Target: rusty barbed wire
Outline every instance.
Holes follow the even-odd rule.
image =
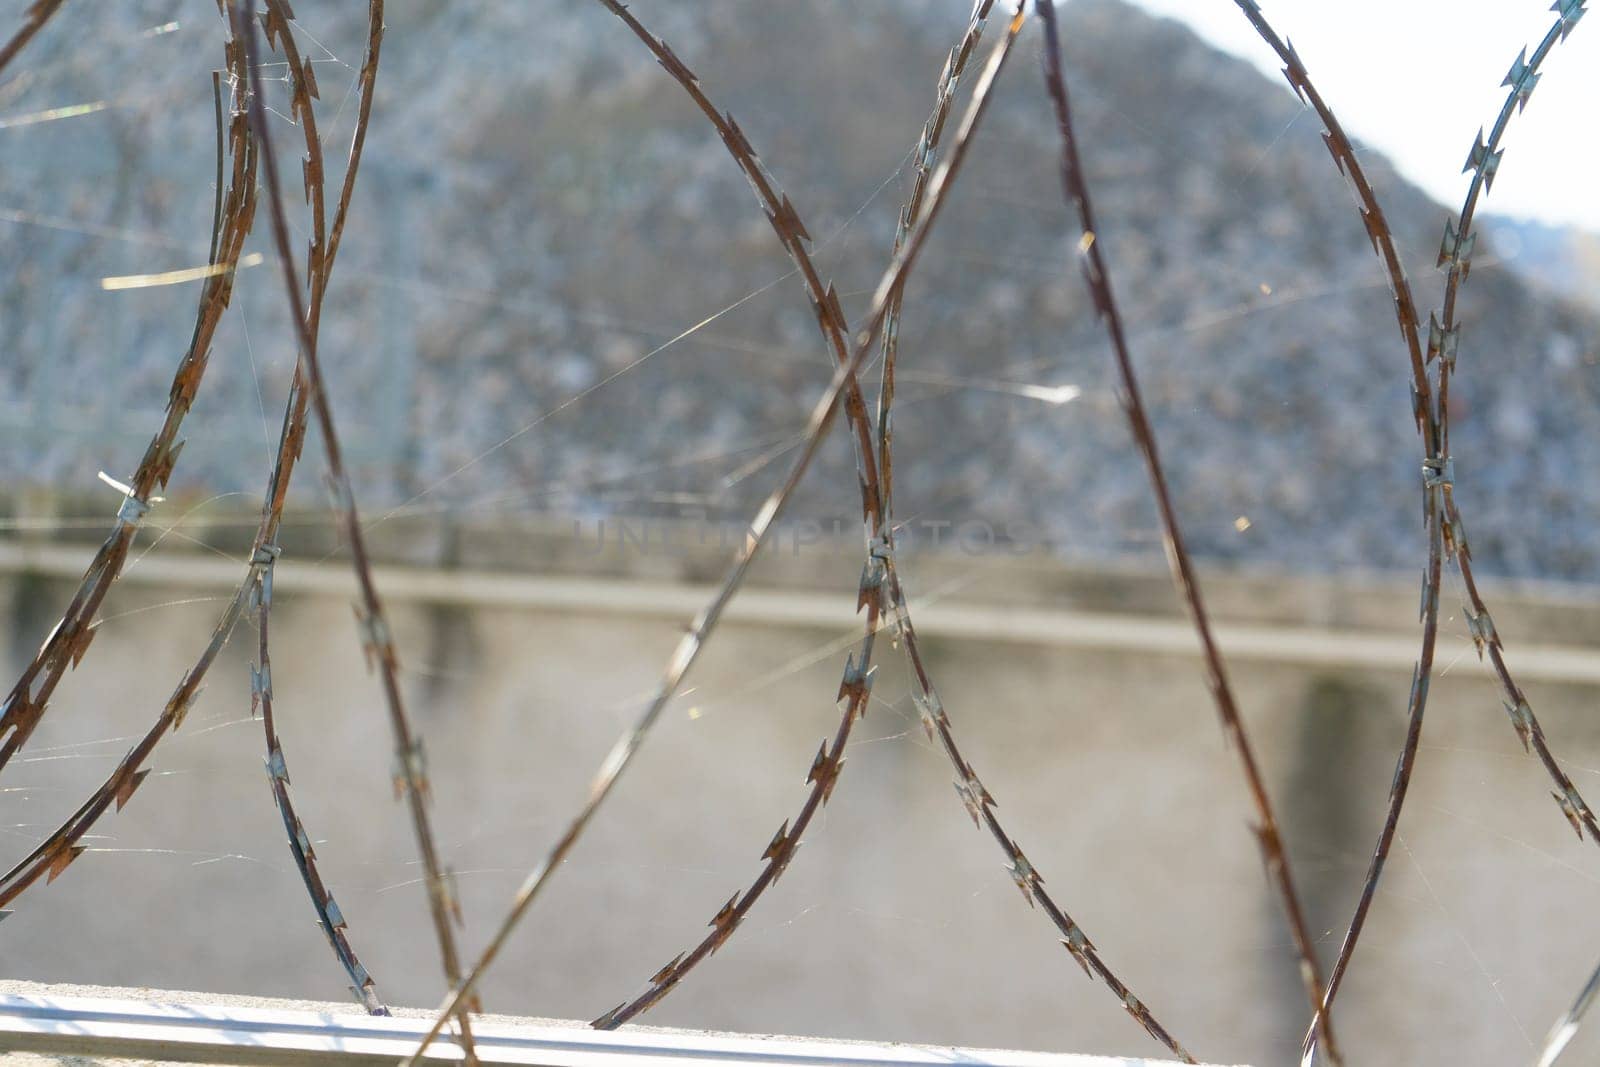
[[[1460,288],[1469,275],[1477,238],[1473,225],[1479,200],[1490,192],[1505,150],[1500,145],[1513,117],[1526,106],[1542,74],[1541,66],[1559,43],[1563,43],[1587,12],[1587,0],[1555,0],[1550,9],[1557,16],[1530,57],[1523,46],[1500,85],[1510,89],[1487,137],[1480,127],[1462,171],[1472,174],[1460,213],[1446,222],[1436,265],[1446,272],[1442,310],[1430,316],[1429,358],[1438,360],[1440,437],[1438,479],[1446,516],[1446,548],[1461,574],[1467,600],[1464,610],[1470,634],[1480,661],[1486,655],[1501,691],[1504,708],[1525,751],[1536,755],[1556,788],[1550,795],[1580,840],[1586,835],[1600,846],[1600,824],[1573,781],[1556,760],[1530,701],[1511,673],[1499,635],[1473,574],[1470,549],[1454,492],[1453,460],[1449,451],[1449,383],[1455,368],[1461,329],[1456,313]],[[1549,1033],[1537,1063],[1544,1067],[1555,1063],[1577,1032],[1600,986],[1600,969],[1595,968],[1576,1000]]]
[[[712,921],[712,933],[654,973],[647,992],[592,1021],[595,1028],[610,1029],[647,1010],[671,991],[691,970],[731,936],[740,921],[791,860],[815,811],[831,794],[844,761],[842,754],[857,722],[865,713],[875,672],[872,659],[881,618],[881,602],[870,563],[863,570],[857,594],[857,611],[866,608],[859,647],[848,654],[836,698],[841,713],[830,754],[825,740],[807,780],[812,786],[806,802],[791,824],[787,818],[761,856],[770,864],[742,894],[736,892]],[[823,284],[807,247],[811,239],[802,219],[730,113],[719,110],[701,86],[698,76],[620,2],[600,0],[645,46],[709,120],[741,173],[746,177],[778,239],[799,272],[823,337],[840,368],[851,364],[846,320],[835,287]],[[868,553],[879,542],[886,524],[872,427],[857,376],[851,370],[842,404],[850,431]],[[663,698],[670,700],[674,682]]]
[[[1447,271],[1442,311],[1430,318],[1429,359],[1437,359],[1440,445],[1435,476],[1443,496],[1446,550],[1460,571],[1468,601],[1464,613],[1480,661],[1486,654],[1501,689],[1505,709],[1524,749],[1537,755],[1557,789],[1551,795],[1580,840],[1585,833],[1600,846],[1600,822],[1554,757],[1530,702],[1511,674],[1500,637],[1475,580],[1464,525],[1454,495],[1453,463],[1449,450],[1449,387],[1460,339],[1460,325],[1455,313],[1460,287],[1467,277],[1477,236],[1472,230],[1478,200],[1490,190],[1504,150],[1499,145],[1514,114],[1522,112],[1540,76],[1540,67],[1558,43],[1565,41],[1586,11],[1586,0],[1556,0],[1551,9],[1558,15],[1530,59],[1524,47],[1501,84],[1511,88],[1486,141],[1481,128],[1463,170],[1473,175],[1459,217],[1447,222],[1437,265]]]
[[[138,522],[148,510],[150,489],[162,484],[181,445],[172,445],[177,423],[188,409],[205,368],[211,334],[231,291],[233,271],[254,217],[258,147],[241,110],[232,109],[225,144],[221,134],[220,84],[214,76],[213,87],[218,103],[220,171],[224,151],[234,162],[225,196],[219,183],[215,197],[210,264],[227,268],[208,279],[202,291],[194,336],[180,365],[171,390],[167,421],[148,449],[136,484],[148,487],[142,493],[130,489],[118,514],[116,529],[97,553],[62,620],[17,685],[26,694],[34,673],[44,670],[44,684],[53,688],[68,655],[75,666],[97,631],[91,619],[110,583],[109,574],[124,561]],[[168,730],[179,727],[198,692],[204,673],[226,642],[244,602],[241,594],[226,609],[196,667],[183,678],[154,724],[89,798],[35,849],[0,877],[0,908],[7,906],[42,876],[52,881],[87,849],[79,841],[108,808],[122,809],[150,772],[141,766]],[[243,58],[235,39],[225,44],[226,66],[235,82],[243,76]],[[29,733],[43,711],[42,702],[9,737],[8,744]],[[69,627],[81,635],[66,644],[57,639]],[[16,690],[6,706],[10,717]]]
[[[1222,654],[1217,646],[1168,487],[1153,429],[1144,407],[1109,276],[1100,249],[1086,177],[1080,160],[1061,63],[1058,31],[1052,0],[1035,0],[1045,30],[1044,71],[1047,92],[1053,105],[1061,140],[1061,177],[1066,198],[1076,211],[1084,234],[1077,247],[1083,275],[1097,314],[1107,331],[1120,381],[1120,402],[1143,458],[1163,528],[1165,548],[1173,579],[1194,623],[1206,667],[1207,679],[1226,735],[1236,751],[1260,823],[1253,828],[1269,879],[1278,893],[1299,957],[1301,976],[1313,1016],[1318,1016],[1325,1049],[1333,1063],[1340,1061],[1328,1011],[1322,1011],[1323,987],[1312,939],[1293,881],[1273,809],[1227,678]]]
[[[372,581],[348,478],[344,477],[317,366],[318,324],[368,122],[382,30],[382,0],[372,0],[367,59],[360,72],[359,119],[332,232],[327,231],[323,163],[313,110],[315,75],[296,47],[287,0],[264,0],[267,45],[282,44],[292,107],[307,140],[304,179],[313,224],[305,271],[309,295],[301,308],[265,125],[251,11],[219,0],[219,9],[240,28],[228,45],[229,69],[241,99],[228,129],[235,178],[223,197],[224,133],[218,93],[218,176],[209,263],[224,267],[203,289],[193,340],[173,384],[166,421],[127,487],[115,527],[44,646],[0,711],[0,769],[27,742],[60,678],[81,659],[99,627],[95,617],[182,445],[173,416],[186,366],[200,353],[178,421],[193,403],[254,209],[257,160],[267,152],[274,225],[301,348],[247,576],[218,622],[210,643],[168,701],[156,724],[62,828],[0,880],[0,906],[44,876],[52,881],[86,849],[78,842],[113,803],[119,812],[150,772],[142,767],[166,732],[177,730],[238,620],[255,611],[260,625],[258,663],[251,668],[252,703],[262,710],[269,782],[298,867],[330,943],[369,1010],[385,1011],[343,932],[343,917],[316,868],[314,851],[290,801],[288,770],[274,720],[268,631],[284,495],[301,450],[313,398],[329,444],[336,509],[350,536],[365,611],[358,609],[369,666],[378,659],[397,737],[396,792],[408,794],[426,868],[433,841],[420,807],[427,790],[419,743],[409,736],[399,701],[394,647]],[[922,723],[957,771],[956,790],[974,821],[993,835],[1024,898],[1045,911],[1085,974],[1100,976],[1151,1035],[1186,1060],[1188,1055],[1104,964],[1080,927],[1049,898],[1040,876],[993,813],[995,801],[963,756],[924,660],[897,567],[892,516],[892,412],[899,322],[905,282],[955,168],[932,166],[959,80],[979,41],[993,0],[975,0],[966,32],[941,71],[934,110],[914,150],[912,191],[897,223],[892,262],[874,299],[874,324],[853,347],[838,297],[811,266],[804,223],[733,120],[710,104],[693,73],[614,0],[600,0],[639,34],[712,121],[800,272],[837,368],[808,425],[804,456],[765,505],[721,589],[670,660],[657,707],[613,748],[574,827],[524,885],[501,932],[507,934],[637,751],[650,724],[675,693],[732,597],[768,533],[841,405],[852,430],[867,545],[856,610],[868,608],[859,661],[849,655],[840,689],[842,724],[811,765],[807,802],[792,825],[787,819],[764,851],[762,876],[720,909],[698,949],[678,956],[652,976],[649,991],[594,1021],[615,1027],[654,1005],[694,966],[730,938],[756,899],[785,870],[812,815],[832,796],[850,731],[870,697],[875,633],[888,627],[907,643]],[[1433,663],[1443,559],[1456,558],[1466,589],[1468,627],[1481,660],[1487,651],[1518,738],[1544,765],[1556,787],[1555,800],[1575,832],[1600,844],[1600,824],[1552,753],[1531,707],[1509,672],[1498,633],[1474,581],[1448,446],[1448,389],[1460,338],[1455,303],[1472,264],[1476,203],[1492,186],[1509,120],[1525,106],[1547,57],[1585,13],[1586,0],[1556,0],[1557,21],[1531,56],[1523,48],[1504,83],[1512,89],[1489,136],[1480,131],[1466,163],[1472,182],[1461,214],[1447,223],[1438,263],[1447,273],[1443,311],[1432,316],[1424,353],[1417,311],[1391,230],[1351,143],[1317,92],[1291,44],[1276,38],[1255,0],[1234,0],[1283,61],[1290,85],[1323,121],[1329,154],[1358,194],[1361,217],[1394,291],[1397,318],[1412,360],[1413,414],[1424,445],[1423,497],[1429,547],[1422,592],[1423,649],[1412,681],[1406,741],[1397,764],[1384,826],[1355,914],[1306,1039],[1313,1051],[1370,908],[1414,767]],[[1200,633],[1211,685],[1263,817],[1257,832],[1269,873],[1296,921],[1287,860],[1232,699],[1176,522],[1100,252],[1067,108],[1053,4],[1038,0],[1047,35],[1046,75],[1063,133],[1063,179],[1086,231],[1079,250],[1097,312],[1108,327],[1124,381],[1123,403],[1148,466],[1168,536],[1169,559]],[[472,1055],[468,1013],[477,980],[499,946],[496,942],[464,981],[451,972],[448,920],[439,933],[452,994],[413,1062],[452,1015],[459,1017],[468,1058]],[[1008,38],[994,50],[955,150],[964,149],[1019,28],[1026,2],[1019,0]],[[1540,1064],[1553,1064],[1575,1033],[1600,985],[1599,968],[1548,1039]],[[874,429],[857,381],[876,340],[885,361]],[[62,3],[39,0],[0,55],[0,71]],[[454,903],[446,871],[427,878],[430,905]],[[1303,968],[1315,979],[1315,960],[1296,928]],[[136,489],[153,456],[159,470],[142,497]],[[926,219],[918,211],[930,186],[933,199]],[[1440,360],[1436,391],[1425,365]],[[225,277],[229,288],[217,297],[212,284]],[[109,547],[126,531],[119,558]]]
[[[268,754],[266,764],[271,791],[287,835],[291,852],[317,915],[319,924],[339,962],[352,981],[351,992],[371,1015],[390,1015],[377,993],[375,981],[360,961],[348,939],[345,917],[320,874],[311,840],[293,806],[288,765],[274,727],[273,702],[268,634],[271,597],[271,566],[269,562],[263,569],[252,600],[257,605],[259,632],[259,665],[251,668],[252,703],[260,709]]]
[[[891,556],[887,561],[888,594],[895,626],[903,639],[917,690],[912,696],[929,739],[937,741],[956,772],[955,789],[975,825],[988,830],[1008,860],[1007,869],[1029,905],[1041,908],[1061,935],[1061,944],[1090,977],[1099,976],[1123,1004],[1124,1009],[1156,1040],[1187,1063],[1197,1062],[1104,962],[1097,949],[1077,923],[1057,905],[1043,885],[1044,879],[994,813],[997,803],[958,747],[951,721],[922,658],[914,625]]]
[[[895,602],[909,627],[909,615],[894,571],[893,534],[886,500],[880,501],[877,537],[869,537],[856,608],[867,606],[868,633],[860,662],[849,659],[839,693],[847,707],[831,752],[841,754],[848,740],[850,725],[863,714],[871,676],[867,669],[873,637],[882,626],[876,621],[892,580]],[[960,73],[979,41],[993,0],[978,0],[960,43],[951,53],[938,81],[936,111],[924,128],[912,157],[917,171],[911,198],[901,212],[894,254],[903,246],[907,229],[919,210]],[[758,882],[743,894],[734,894],[709,924],[713,930],[692,951],[677,955],[650,978],[650,989],[634,1000],[620,1005],[593,1022],[594,1027],[609,1029],[623,1024],[662,1000],[694,965],[716,951],[769,883]],[[1012,844],[1008,855],[1020,886],[1030,880],[1071,947],[1082,945],[1131,1013],[1171,1051],[1189,1057],[1098,957],[1078,928],[1055,907],[1021,852]],[[813,792],[792,825],[786,819],[764,851],[762,859],[771,863],[772,882],[787,865],[820,801],[825,804],[838,776],[821,774],[822,762],[829,755],[825,743],[812,767]],[[880,392],[879,471],[891,458],[890,442],[883,434],[883,419],[892,403],[892,368],[887,402]],[[886,342],[904,293],[903,283],[892,289],[879,342]],[[872,486],[871,454],[856,452],[863,487]],[[907,636],[908,650],[915,652],[915,631]],[[862,412],[858,432],[869,430]],[[882,481],[881,497],[887,497],[889,485]],[[919,657],[918,668],[926,682],[927,676]],[[967,767],[967,779],[976,784],[976,778]],[[847,406],[846,413],[854,421],[858,416]]]
[[[249,604],[255,608],[258,627],[258,663],[251,667],[251,709],[261,713],[270,790],[285,830],[289,848],[330,948],[352,982],[350,989],[355,998],[372,1015],[390,1015],[377,994],[375,980],[361,962],[349,940],[346,921],[317,865],[315,849],[293,805],[288,764],[276,730],[269,639],[274,567],[282,551],[276,543],[288,478],[303,441],[307,405],[303,372],[297,360],[280,447],[269,478],[253,560],[261,564],[251,586]],[[344,226],[367,128],[383,30],[383,0],[370,0],[366,55],[357,78],[360,103],[356,128],[332,233],[326,227],[324,159],[313,102],[319,95],[311,63],[302,58],[290,23],[294,16],[284,0],[266,0],[265,27],[270,48],[275,38],[281,45],[289,74],[291,115],[298,118],[305,144],[304,175],[313,231],[306,258],[309,283],[308,332],[316,340],[333,261]]]
[[[1383,267],[1394,298],[1397,322],[1409,354],[1413,419],[1422,441],[1424,455],[1422,489],[1427,558],[1423,573],[1419,615],[1421,646],[1408,699],[1407,729],[1391,783],[1384,819],[1355,909],[1330,972],[1327,987],[1302,1044],[1302,1058],[1308,1062],[1314,1054],[1320,1023],[1336,996],[1368,917],[1395,836],[1417,757],[1437,643],[1439,602],[1444,539],[1440,486],[1433,476],[1440,453],[1440,424],[1420,336],[1420,322],[1414,298],[1391,227],[1351,140],[1311,79],[1308,71],[1292,45],[1274,31],[1255,0],[1234,0],[1257,33],[1284,63],[1283,74],[1303,105],[1313,108],[1324,126],[1323,139],[1337,169],[1353,189],[1367,236]]]
[[[1078,924],[1056,904],[1043,885],[1043,878],[996,816],[994,798],[958,747],[953,728],[926,665],[898,571],[892,516],[892,410],[899,320],[904,289],[898,286],[891,294],[881,341],[883,361],[878,410],[879,469],[882,473],[884,526],[882,551],[869,553],[866,565],[883,597],[891,631],[903,643],[917,691],[912,696],[930,741],[936,740],[957,774],[954,787],[975,825],[987,828],[1007,860],[1007,869],[1029,905],[1043,910],[1061,936],[1061,943],[1091,978],[1098,974],[1138,1023],[1172,1053],[1192,1064],[1193,1058],[1108,966]],[[936,108],[925,125],[911,157],[916,175],[909,195],[898,216],[893,252],[898,253],[918,212],[959,80],[981,37],[994,0],[977,0],[962,38],[948,56],[935,88]]]
[[[950,154],[932,180],[922,215],[876,287],[866,325],[859,331],[849,362],[838,366],[810,416],[803,445],[781,485],[773,491],[754,518],[745,541],[710,602],[698,614],[669,661],[664,678],[636,724],[616,742],[593,780],[586,803],[547,855],[524,880],[507,915],[468,976],[440,1008],[434,1023],[405,1063],[417,1065],[447,1018],[469,992],[506,943],[507,938],[631,761],[646,734],[695,660],[748,570],[750,564],[809,465],[838,408],[850,380],[860,372],[882,329],[890,294],[905,282],[936,222],[990,100],[990,92],[1004,66],[1023,23],[1027,0],[1019,0],[1003,39],[994,47],[977,83]],[[736,894],[712,919],[714,944],[720,944],[737,928],[751,900],[783,872],[804,819],[807,823],[831,793],[843,761],[842,742],[831,751],[824,741],[806,779],[814,786],[792,829],[783,826],[763,854],[767,866],[743,898]],[[646,993],[642,1000],[657,1001],[663,994]],[[612,1023],[627,1004],[608,1013]],[[687,956],[663,970],[687,963]]]
[[[1460,511],[1453,498],[1453,466],[1448,447],[1448,383],[1459,341],[1459,326],[1454,320],[1456,294],[1468,273],[1475,241],[1470,228],[1479,194],[1489,189],[1504,151],[1497,146],[1514,111],[1523,108],[1539,76],[1538,68],[1557,42],[1565,39],[1584,12],[1584,0],[1559,0],[1550,8],[1559,15],[1529,62],[1524,48],[1502,84],[1512,87],[1487,143],[1480,129],[1463,170],[1474,174],[1460,217],[1447,222],[1437,265],[1447,269],[1445,312],[1430,316],[1427,356],[1419,358],[1419,318],[1386,221],[1351,143],[1312,83],[1296,52],[1272,31],[1254,0],[1235,0],[1260,34],[1285,63],[1284,74],[1302,101],[1315,109],[1327,128],[1323,135],[1338,168],[1351,182],[1362,205],[1363,223],[1389,275],[1401,328],[1412,357],[1414,415],[1424,439],[1423,481],[1429,553],[1421,604],[1425,644],[1413,682],[1406,738],[1397,765],[1385,819],[1359,901],[1331,975],[1323,1005],[1330,1005],[1339,988],[1372,901],[1394,835],[1418,748],[1437,623],[1441,556],[1446,553],[1457,560],[1468,595],[1467,622],[1481,659],[1487,646],[1506,700],[1505,706],[1524,747],[1536,750],[1559,790],[1554,797],[1580,837],[1585,829],[1600,844],[1593,814],[1552,756],[1531,707],[1506,669],[1499,639],[1473,579]],[[1437,402],[1432,400],[1425,364],[1439,359]],[[1308,1057],[1315,1048],[1315,1032],[1309,1030],[1302,1049]]]
[[[232,134],[233,166],[225,209],[215,211],[208,267],[216,269],[203,282],[193,337],[174,374],[163,420],[126,485],[102,473],[101,478],[124,494],[111,531],[96,553],[58,622],[15,682],[0,708],[0,773],[25,744],[48,709],[48,701],[68,668],[78,667],[97,632],[92,624],[108,591],[120,575],[140,525],[158,499],[156,490],[165,490],[185,442],[177,437],[184,420],[196,399],[210,359],[210,347],[222,315],[230,303],[240,251],[252,221],[256,155],[236,117]],[[52,13],[55,7],[34,5],[30,12]],[[218,229],[225,213],[229,226]]]
[[[431,914],[447,983],[453,987],[459,980],[459,962],[450,920],[462,921],[459,904],[439,862],[426,806],[428,793],[422,742],[411,730],[397,676],[397,652],[372,575],[359,514],[346,470],[316,347],[290,248],[288,229],[281,200],[282,191],[261,96],[261,71],[257,60],[254,0],[243,0],[242,10],[229,2],[229,10],[236,22],[235,36],[242,40],[252,92],[247,97],[249,119],[260,144],[272,232],[279,254],[308,397],[323,439],[334,509],[348,544],[361,600],[355,611],[369,670],[377,666],[396,748],[395,794],[406,799],[422,865]],[[467,1061],[475,1063],[468,1005],[463,1004],[457,1017]],[[375,54],[369,65],[376,71]],[[273,8],[265,21],[270,25]]]
[[[1454,373],[1460,337],[1456,308],[1461,285],[1468,277],[1477,235],[1471,230],[1480,198],[1492,190],[1492,182],[1505,152],[1500,143],[1513,117],[1524,109],[1538,81],[1544,61],[1566,39],[1587,12],[1586,0],[1557,0],[1550,8],[1557,16],[1530,58],[1524,46],[1501,83],[1510,89],[1486,140],[1481,127],[1462,170],[1472,174],[1460,214],[1447,221],[1436,265],[1447,271],[1442,310],[1430,317],[1430,359],[1438,358],[1441,462],[1437,472],[1445,515],[1446,550],[1459,569],[1467,599],[1464,612],[1479,660],[1487,657],[1502,693],[1503,705],[1525,751],[1536,755],[1556,788],[1550,795],[1575,833],[1600,845],[1600,824],[1574,783],[1555,758],[1530,701],[1510,671],[1499,634],[1475,580],[1465,528],[1454,494],[1453,462],[1448,448],[1450,376]],[[1573,1004],[1549,1033],[1537,1063],[1544,1067],[1555,1063],[1577,1032],[1600,987],[1600,971],[1597,966]]]
[[[958,43],[949,53],[936,84],[934,110],[924,125],[911,158],[914,175],[910,192],[897,217],[896,232],[891,254],[898,252],[905,240],[920,208],[932,170],[934,156],[942,137],[959,82],[982,35],[995,0],[975,0],[967,27]],[[890,533],[893,488],[891,411],[894,398],[899,325],[904,293],[897,289],[891,296],[880,343],[882,361],[877,411],[877,449],[885,530]]]
[[[291,850],[334,952],[353,982],[352,993],[373,1014],[388,1014],[375,995],[374,983],[349,944],[341,912],[316,870],[314,852],[288,798],[288,769],[272,728],[270,662],[267,652],[267,612],[271,602],[272,570],[282,550],[276,543],[289,477],[303,447],[306,407],[303,375],[297,364],[285,413],[285,422],[247,572],[214,629],[212,638],[140,744],[132,748],[98,791],[31,856],[0,880],[0,904],[7,903],[47,870],[51,880],[84,849],[74,847],[115,800],[118,811],[150,772],[141,768],[167,731],[178,729],[203,680],[243,613],[254,608],[261,616],[261,666],[251,668],[252,702],[263,703],[269,781],[289,838]],[[291,75],[292,114],[300,117],[307,147],[307,198],[313,210],[313,238],[307,255],[312,287],[311,316],[316,327],[338,243],[344,228],[365,137],[382,28],[383,0],[370,0],[368,54],[358,79],[360,102],[356,130],[331,236],[324,225],[321,149],[311,102],[316,90],[309,63],[301,61],[289,25],[293,12],[279,0],[270,0],[265,22],[269,38],[285,42]],[[229,75],[238,94],[248,91],[235,41],[228,45]],[[212,257],[222,228],[222,183],[218,180]],[[248,123],[241,108],[234,109],[235,131],[249,138]],[[222,161],[220,91],[214,74],[219,124],[219,173]],[[44,856],[56,856],[54,867],[38,862]],[[244,200],[253,216],[254,192]]]
[[[34,0],[24,12],[22,24],[0,50],[0,74],[9,64],[26,46],[63,4],[64,0]]]

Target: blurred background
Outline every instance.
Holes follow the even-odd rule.
[[[437,831],[463,900],[469,954],[571,815],[611,741],[631,721],[747,521],[788,467],[831,368],[799,280],[711,127],[632,35],[597,4],[447,5],[391,0],[368,145],[319,343],[433,777]],[[1054,894],[1155,1014],[1202,1060],[1290,1063],[1306,1016],[1289,939],[1246,829],[1251,813],[1167,579],[1155,512],[1116,398],[1107,348],[1072,261],[1078,230],[1059,193],[1054,133],[1030,27],[906,298],[895,414],[896,493],[911,606],[963,747]],[[1417,576],[1425,557],[1407,369],[1384,277],[1314,118],[1254,54],[1223,53],[1184,23],[1118,0],[1063,5],[1067,72],[1107,254],[1180,512],[1203,572],[1326,964],[1335,954],[1381,821],[1418,647]],[[126,480],[156,427],[192,328],[197,284],[107,290],[102,280],[203,264],[211,225],[215,141],[210,72],[223,66],[224,25],[211,2],[68,2],[0,80],[0,597],[9,621],[0,663],[14,677],[49,633],[120,501],[96,473]],[[966,816],[909,698],[903,652],[880,642],[874,699],[837,790],[791,868],[736,935],[646,1021],[739,1030],[1128,1054],[1159,1051],[1060,948]],[[771,831],[794,812],[858,623],[859,503],[848,438],[835,428],[736,608],[640,759],[484,986],[490,1010],[589,1019],[633,993],[754,876]],[[1600,242],[1548,186],[1571,139],[1531,124],[1600,62],[1582,27],[1558,51],[1496,178],[1520,214],[1485,218],[1464,302],[1460,373],[1450,394],[1457,491],[1511,663],[1580,789],[1599,791],[1597,515]],[[1450,572],[1423,753],[1396,847],[1337,1013],[1352,1062],[1524,1062],[1600,956],[1593,847],[1573,839],[1472,648]],[[314,923],[260,770],[248,618],[135,802],[102,822],[71,872],[24,895],[3,928],[6,977],[339,999],[346,983]],[[0,787],[9,865],[71,813],[155,716],[202,646],[245,566],[296,353],[263,207],[194,412],[177,472],[103,612],[99,638]],[[936,78],[971,9],[963,0],[641,0],[633,6],[733,113],[800,213],[851,322],[863,315],[890,250]],[[443,990],[409,828],[392,799],[381,693],[364,671],[314,433],[291,495],[272,642],[276,705],[300,808],[361,956],[394,1004],[430,1005]],[[1533,2],[1435,26],[1469,116],[1392,84],[1395,107],[1448,143],[1448,176],[1493,115],[1505,66],[1550,17]],[[366,32],[364,5],[301,1],[295,32],[315,67],[332,185],[342,174]],[[1362,143],[1424,314],[1442,299],[1434,261],[1454,187]],[[1287,2],[1279,20],[1338,110],[1354,46]],[[285,175],[299,149],[282,68],[267,68]],[[1382,104],[1353,92],[1348,129],[1405,144]],[[0,33],[20,23],[27,4],[3,0]],[[1406,44],[1404,20],[1372,46]]]

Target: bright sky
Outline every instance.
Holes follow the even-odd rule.
[[[1321,92],[1351,135],[1385,152],[1406,176],[1446,204],[1458,207],[1468,184],[1461,171],[1479,127],[1490,127],[1507,90],[1498,87],[1525,43],[1531,52],[1554,21],[1550,0],[1262,0],[1262,10],[1280,34],[1291,40]],[[1525,112],[1514,117],[1503,144],[1507,151],[1484,209],[1495,213],[1579,225],[1600,233],[1600,197],[1592,193],[1600,164],[1600,141],[1594,116],[1600,101],[1600,11],[1591,7],[1589,15],[1553,52]],[[1251,61],[1282,81],[1277,62],[1232,0],[1135,0],[1140,6],[1184,21],[1215,45]]]

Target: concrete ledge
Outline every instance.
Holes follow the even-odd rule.
[[[526,610],[579,615],[688,621],[709,599],[713,586],[613,577],[535,575],[390,565],[375,567],[375,580],[387,601]],[[930,637],[1198,658],[1199,648],[1192,624],[1185,617],[996,604],[938,595],[911,600],[919,633]],[[1417,657],[1418,632],[1344,626],[1225,621],[1216,626],[1217,639],[1228,659],[1322,667],[1376,668],[1410,674]],[[725,612],[728,622],[773,626],[848,630],[857,624],[853,596],[756,586],[742,590]],[[159,552],[142,557],[121,579],[124,584],[220,592],[236,588],[246,564],[197,553]],[[1522,679],[1581,684],[1600,684],[1600,649],[1578,645],[1522,642],[1516,648],[1516,671]],[[76,581],[94,554],[88,547],[0,542],[0,573],[29,573]],[[284,560],[274,574],[277,592],[353,598],[356,586],[349,567],[343,563]],[[1475,663],[1470,644],[1458,632],[1440,634],[1440,655]]]
[[[59,987],[15,982],[0,984],[0,1050],[89,1057],[141,1058],[150,1062],[274,1065],[392,1065],[412,1050],[430,1023],[426,1012],[404,1011],[391,1018],[371,1017],[341,1005],[142,990]],[[634,1067],[723,1064],[727,1067],[934,1067],[954,1064],[995,1067],[1152,1067],[1170,1061],[828,1040],[639,1027],[604,1033],[579,1022],[485,1016],[473,1025],[478,1055],[485,1067]],[[443,1039],[429,1050],[429,1062],[460,1062],[461,1051]]]

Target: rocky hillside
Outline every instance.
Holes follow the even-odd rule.
[[[712,130],[625,29],[595,4],[454,5],[392,0],[372,135],[322,347],[336,374],[334,398],[362,464],[364,498],[376,505],[594,513],[747,515],[776,479],[829,367],[800,285]],[[1208,556],[1331,568],[1420,566],[1419,442],[1410,426],[1407,367],[1383,276],[1315,123],[1285,86],[1116,0],[1077,0],[1065,6],[1067,65],[1108,254],[1194,547]],[[0,243],[3,435],[12,478],[86,488],[98,467],[121,473],[138,457],[192,323],[192,286],[103,293],[100,277],[186,267],[202,260],[211,213],[213,150],[209,70],[221,65],[221,25],[209,3],[69,4],[0,85],[0,118],[89,103],[90,114],[0,128]],[[1063,553],[1157,553],[1144,476],[1113,399],[1107,352],[1069,256],[1077,232],[1058,191],[1054,143],[1031,30],[953,204],[908,294],[897,421],[899,512],[910,519],[1033,523]],[[931,104],[933,79],[967,17],[964,0],[857,4],[836,0],[639,0],[633,10],[662,33],[743,126],[802,214],[850,314],[859,315],[887,256],[912,144]],[[1484,258],[1466,288],[1460,377],[1453,391],[1457,482],[1482,566],[1504,574],[1593,578],[1600,488],[1576,460],[1600,449],[1600,336],[1594,316]],[[178,477],[183,494],[259,493],[292,355],[271,260],[243,275]],[[296,12],[317,68],[330,158],[341,158],[352,126],[348,93],[364,42],[358,4],[301,1]],[[1433,257],[1447,213],[1369,152],[1369,168],[1396,225],[1423,313],[1441,299]],[[796,513],[846,516],[854,509],[848,445],[837,435]],[[1082,393],[1065,405],[1039,399],[1066,384]],[[288,155],[298,134],[284,117],[278,142]],[[24,4],[0,3],[0,23],[14,22]],[[686,340],[660,346],[723,310]]]

